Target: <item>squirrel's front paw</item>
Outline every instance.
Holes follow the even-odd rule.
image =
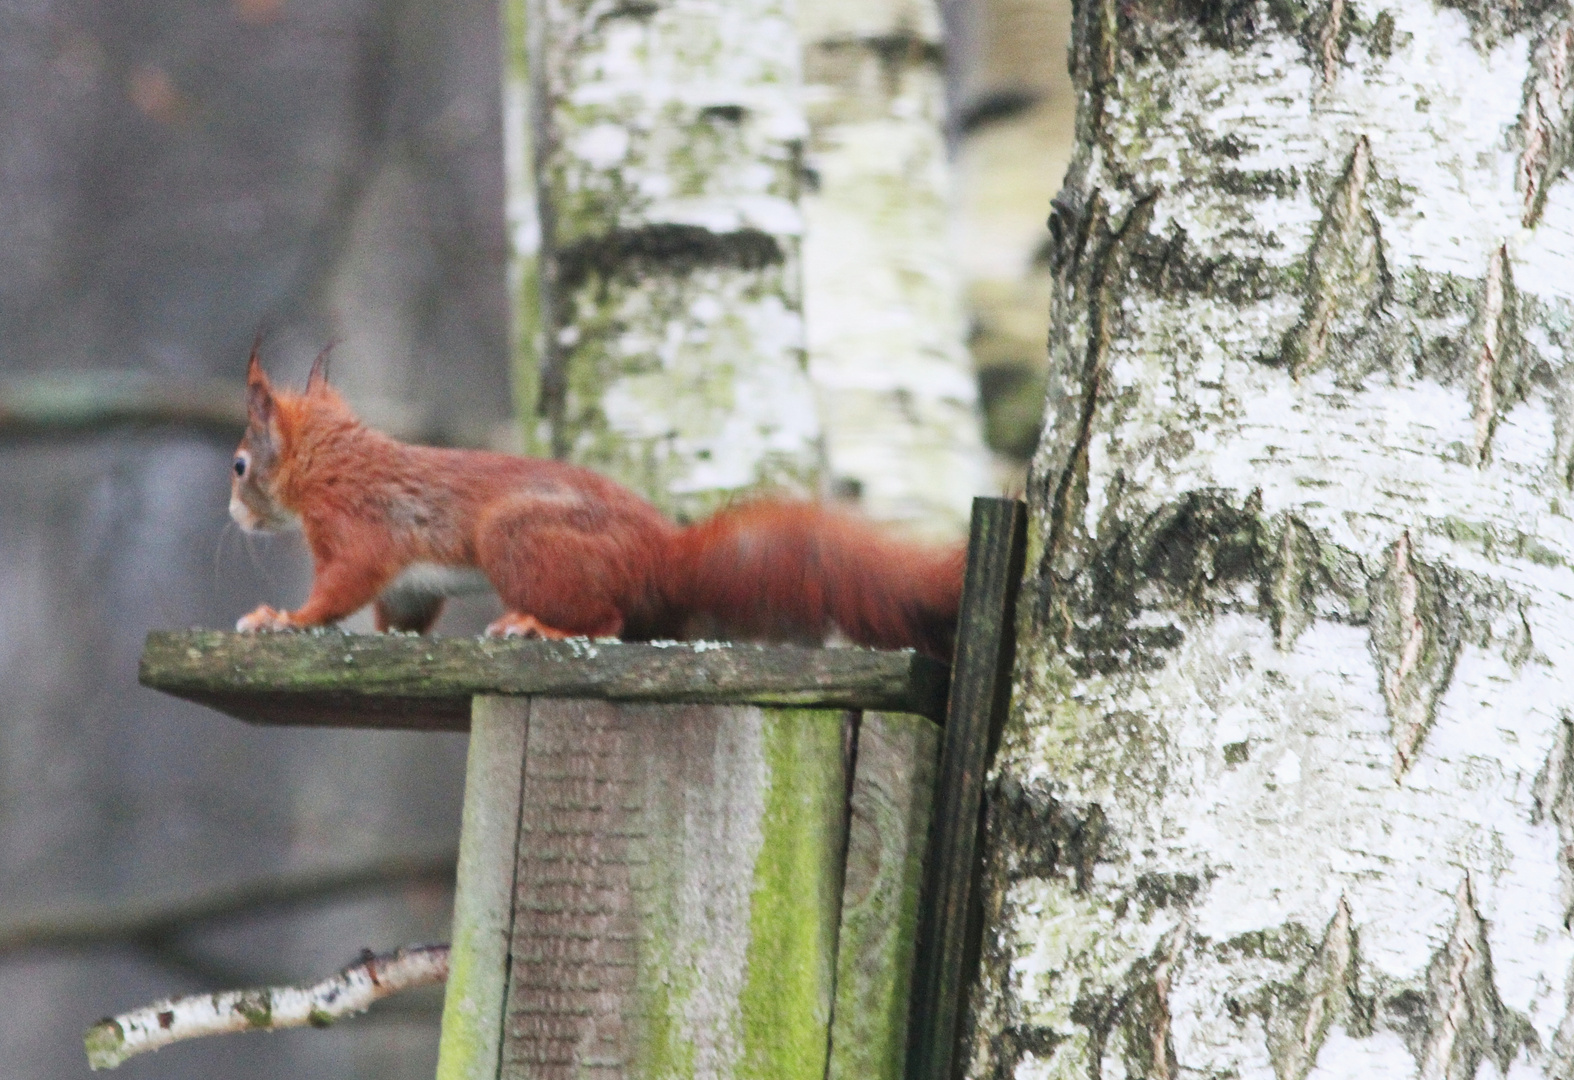
[[[293,629],[287,612],[283,612],[265,604],[239,619],[236,625],[237,632],[250,633],[264,631],[279,631]]]

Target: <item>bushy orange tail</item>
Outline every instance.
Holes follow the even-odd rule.
[[[928,547],[892,537],[866,521],[812,504],[764,501],[726,510],[678,534],[671,565],[663,575],[668,602],[687,637],[712,635],[746,639],[820,641],[833,626],[854,643],[881,648],[911,648],[947,661],[952,653],[965,561],[965,547]]]

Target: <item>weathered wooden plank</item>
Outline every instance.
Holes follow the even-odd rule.
[[[523,765],[531,698],[476,697],[473,706],[453,918],[449,978],[446,987],[436,1080],[497,1080],[501,1054],[515,881],[513,871],[518,842],[523,776]]]
[[[846,806],[842,713],[819,711],[537,700],[532,704],[518,858],[515,926],[502,1080],[736,1078],[823,1080],[826,1065]]]
[[[861,719],[851,796],[845,876],[837,958],[836,996],[828,1080],[900,1080],[906,1053],[909,1000],[914,961],[921,873],[933,799],[940,735],[938,726],[920,716],[868,712]]]
[[[1009,705],[1015,638],[1015,604],[1025,561],[1026,511],[1020,500],[978,498],[974,503],[969,549],[946,726],[943,736],[933,822],[927,855],[910,1018],[907,1080],[952,1080],[958,1027],[965,1010],[964,992],[970,970],[976,968],[981,916],[978,906],[978,861],[984,781]]]
[[[257,723],[465,730],[470,723],[470,698],[476,694],[540,695],[636,702],[675,702],[885,710],[941,717],[948,674],[943,664],[909,652],[699,643],[648,644],[343,634],[339,632],[246,635],[209,631],[149,633],[139,675],[141,683]]]

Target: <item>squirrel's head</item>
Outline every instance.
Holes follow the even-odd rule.
[[[298,525],[298,516],[283,503],[279,489],[281,465],[287,460],[293,418],[303,404],[322,396],[338,397],[328,388],[326,374],[327,360],[331,345],[323,350],[313,363],[304,394],[276,394],[260,364],[260,334],[249,355],[247,377],[247,427],[233,458],[229,511],[232,518],[246,531],[275,531]]]

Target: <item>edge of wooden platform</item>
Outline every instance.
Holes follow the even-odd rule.
[[[258,724],[467,730],[471,697],[479,694],[532,695],[637,702],[673,702],[876,710],[913,713],[942,721],[949,675],[944,664],[912,652],[695,642],[633,643],[585,640],[551,641],[381,634],[348,634],[337,631],[254,634],[196,630],[150,632],[138,672],[142,684]]]

